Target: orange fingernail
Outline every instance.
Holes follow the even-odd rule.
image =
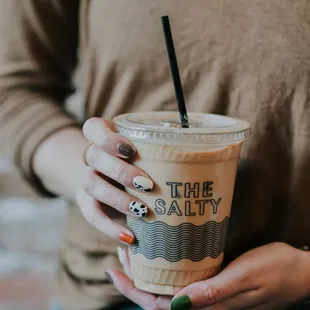
[[[131,236],[125,233],[120,233],[118,236],[120,241],[124,242],[125,243],[130,245],[133,244],[135,239]]]

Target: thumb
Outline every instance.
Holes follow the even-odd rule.
[[[194,283],[188,286],[179,292],[173,299],[170,305],[170,310],[180,310],[201,309],[204,307],[214,305],[222,301],[227,298],[250,289],[243,280],[244,271],[240,272],[239,268],[229,268],[225,269],[219,274],[211,279]]]

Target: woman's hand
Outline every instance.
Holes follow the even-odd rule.
[[[283,243],[273,243],[250,251],[241,256],[229,265],[220,273],[216,276],[208,280],[195,283],[185,288],[174,297],[170,305],[170,310],[209,309],[219,310],[238,309],[252,309],[257,310],[280,309],[285,309],[291,305],[305,298],[310,298],[310,253],[301,251]],[[169,309],[169,299],[166,297],[160,297],[140,291],[133,287],[132,281],[124,274],[118,271],[110,270],[108,272],[116,288],[123,294],[138,304],[146,310]],[[122,250],[121,260],[125,266],[124,269],[128,270],[128,259]]]
[[[148,192],[152,190],[153,186],[153,182],[145,173],[129,163],[126,160],[136,155],[136,150],[129,140],[121,136],[114,131],[114,122],[105,120],[98,118],[92,118],[85,122],[83,129],[83,133],[90,143],[84,150],[84,159],[86,164],[91,168],[82,189],[78,190],[76,197],[78,204],[83,215],[89,223],[112,238],[117,238],[126,243],[130,244],[134,242],[134,235],[130,230],[113,221],[107,214],[104,205],[107,205],[127,215],[138,217],[144,217],[148,212],[147,208],[142,201],[120,189],[120,185],[140,191]]]
[[[128,248],[124,248],[118,247],[118,254],[119,260],[123,267],[124,272],[117,270],[106,270],[107,277],[115,286],[119,291],[122,294],[145,310],[168,310],[172,297],[168,296],[161,296],[148,293],[140,290],[135,287],[131,279],[132,277],[130,267],[130,262],[128,252]]]

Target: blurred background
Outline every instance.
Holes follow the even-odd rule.
[[[12,157],[8,150],[3,150],[0,140],[0,310],[48,310],[48,304],[53,291],[53,282],[57,265],[58,252],[62,244],[63,233],[66,217],[66,202],[60,199],[42,199],[24,182],[14,166]],[[81,118],[82,113],[81,96],[77,93],[68,98],[67,104],[68,110],[72,112],[77,118]]]
[[[33,191],[26,185],[16,171],[9,155],[2,152],[0,156],[0,310],[43,310],[48,309],[48,300],[52,293],[53,279],[57,262],[57,253],[61,243],[62,234],[65,218],[65,202],[59,199],[48,200],[37,197]]]

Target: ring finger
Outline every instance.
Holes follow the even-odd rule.
[[[112,207],[125,214],[137,217],[142,217],[146,215],[148,211],[147,207],[142,201],[115,187],[108,182],[99,176],[95,171],[91,171],[84,187],[86,192],[91,196],[97,200],[107,205]]]
[[[118,239],[122,242],[128,244],[133,244],[135,239],[134,235],[130,230],[115,222],[105,213],[103,208],[98,201],[89,195],[83,190],[79,190],[76,195],[76,200],[80,210],[85,219],[94,227],[100,231],[104,233],[109,237]]]

